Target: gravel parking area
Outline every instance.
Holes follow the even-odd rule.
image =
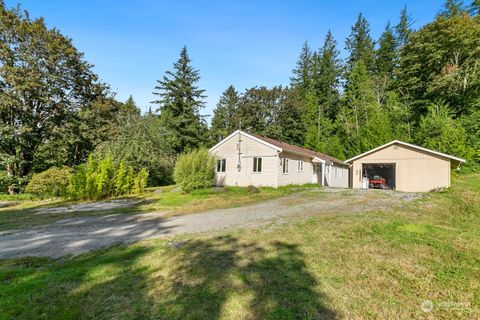
[[[202,232],[240,227],[258,227],[271,222],[284,222],[295,217],[308,217],[314,215],[339,212],[344,213],[352,213],[372,210],[387,209],[417,199],[420,195],[387,191],[343,190],[328,189],[320,191],[309,191],[243,207],[217,210],[175,217],[164,217],[164,213],[151,213],[131,215],[121,214],[115,214],[97,217],[81,217],[81,213],[86,208],[64,208],[64,210],[75,210],[79,212],[79,217],[64,219],[48,225],[6,234],[0,235],[0,258],[12,258],[28,256],[39,256],[58,257],[68,254],[78,254],[121,243],[127,243],[149,238],[162,237],[179,234]],[[98,204],[93,203],[86,206],[98,208]]]

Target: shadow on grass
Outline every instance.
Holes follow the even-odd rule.
[[[208,239],[194,240],[166,245],[161,241],[127,247],[122,246],[65,260],[27,259],[0,262],[0,318],[35,319],[186,319],[337,319],[337,313],[327,307],[329,298],[319,290],[320,284],[309,271],[303,254],[296,244],[284,242],[272,242],[263,246],[250,242],[243,242],[232,236],[222,236]]]
[[[252,243],[241,242],[233,236],[222,236],[205,240],[190,240],[177,249],[169,249],[166,254],[175,268],[166,279],[170,283],[169,298],[157,304],[158,316],[168,319],[217,319],[224,318],[275,319],[337,319],[336,312],[327,307],[328,297],[319,291],[319,283],[309,271],[304,260],[304,255],[296,244],[290,244],[286,242],[275,242],[262,246]]]
[[[138,213],[142,205],[149,204],[155,200],[140,198],[130,197],[126,198],[111,199],[79,203],[65,200],[48,203],[39,202],[25,207],[7,207],[0,210],[0,231],[11,230],[26,228],[50,224],[59,220],[76,217],[100,216],[114,214],[119,214]],[[130,201],[131,203],[122,207],[106,208],[93,208],[85,210],[75,210],[70,208],[80,207],[83,205],[90,206],[96,203],[112,202],[113,201]]]

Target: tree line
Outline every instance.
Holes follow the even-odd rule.
[[[461,1],[448,0],[433,21],[416,30],[406,9],[401,11],[399,21],[393,26],[388,23],[379,39],[372,39],[368,22],[361,13],[344,42],[348,57],[341,60],[338,45],[331,32],[326,33],[322,48],[313,50],[308,43],[304,44],[288,86],[255,86],[240,93],[232,86],[227,87],[216,105],[210,128],[202,111],[205,106],[205,91],[197,86],[201,73],[193,67],[186,47],[182,48],[179,58],[157,83],[153,91],[154,99],[148,112],[143,115],[132,97],[123,102],[118,100],[107,84],[101,82],[81,53],[73,46],[72,41],[57,30],[47,28],[43,19],[33,19],[18,6],[10,9],[0,0],[0,167],[0,192],[21,192],[33,174],[55,167],[80,168],[93,155],[99,159],[111,159],[113,168],[124,166],[135,169],[138,174],[144,169],[148,172],[148,184],[153,185],[172,183],[173,166],[179,154],[201,147],[211,146],[238,128],[319,151],[344,159],[394,139],[413,142],[426,147],[480,162],[480,4],[476,1],[466,7]]]
[[[379,39],[371,38],[369,22],[360,13],[345,43],[345,48],[348,53],[347,59],[340,59],[339,45],[329,30],[320,49],[314,51],[306,42],[302,47],[297,64],[293,71],[289,87],[254,87],[240,94],[231,85],[223,94],[214,112],[211,131],[212,140],[217,141],[240,125],[257,133],[322,152],[345,159],[395,139],[402,140],[476,161],[480,161],[480,36],[479,2],[475,1],[467,7],[460,1],[448,0],[433,21],[417,30],[413,30],[413,20],[405,7],[401,12],[396,25],[387,24]]]

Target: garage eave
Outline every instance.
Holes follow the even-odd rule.
[[[464,159],[460,158],[450,155],[425,148],[412,144],[397,140],[394,140],[378,147],[346,160],[345,163],[352,163],[353,161],[375,152],[382,149],[395,144],[402,145],[433,154],[453,160],[459,163],[464,163],[467,161]]]

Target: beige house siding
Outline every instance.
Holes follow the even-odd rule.
[[[209,150],[218,159],[226,159],[226,168],[225,172],[216,172],[215,179],[215,185],[238,186],[250,186],[248,185],[277,187],[292,184],[321,183],[320,174],[314,171],[313,156],[283,149],[268,142],[249,134],[237,131]],[[331,167],[332,172],[325,180],[325,186],[342,187],[349,187],[348,178],[349,173],[346,167],[334,165]],[[258,157],[262,158],[262,172],[253,172],[254,157]],[[288,159],[288,173],[283,173],[283,168],[281,162],[283,158]],[[303,169],[299,170],[299,162],[303,162]],[[240,169],[237,167],[240,158]],[[315,158],[315,161],[325,161]]]
[[[426,192],[439,187],[450,187],[450,159],[429,152],[402,145],[394,144],[366,155],[353,161],[351,170],[352,182],[352,188],[361,188],[362,170],[362,164],[375,163],[394,163],[396,174],[396,190],[410,192]]]
[[[239,135],[238,133],[230,139],[226,140],[220,145],[210,151],[220,159],[226,159],[226,172],[216,174],[215,181],[216,185],[241,186],[246,186],[251,185],[277,187],[278,169],[278,162],[277,151],[271,147],[261,143],[247,136],[241,134],[240,151],[241,166],[240,171],[237,169],[238,159],[238,152],[237,145],[239,142]],[[262,157],[262,172],[258,173],[253,173],[253,157]]]
[[[313,165],[310,158],[298,155],[291,153],[283,152],[277,160],[278,164],[278,186],[282,186],[292,184],[305,184],[314,182],[314,176]],[[288,163],[288,173],[283,174],[283,168],[280,163],[281,158],[285,158],[289,160]],[[299,161],[303,161],[303,170],[299,171],[298,166]]]
[[[339,166],[333,165],[331,166],[326,166],[325,171],[325,185],[328,186],[336,188],[348,188],[349,186],[349,168],[345,166]]]

